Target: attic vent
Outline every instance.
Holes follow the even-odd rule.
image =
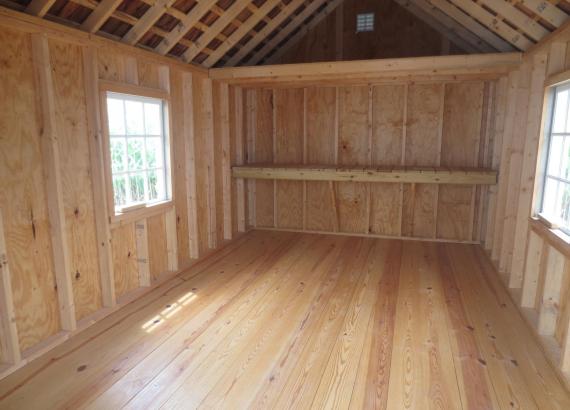
[[[374,13],[360,13],[362,14],[357,14],[356,19],[356,32],[370,32],[374,31]]]

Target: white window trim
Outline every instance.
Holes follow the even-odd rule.
[[[171,125],[170,94],[164,90],[110,81],[100,80],[99,84],[100,100],[100,124],[103,138],[102,139],[103,165],[105,177],[106,204],[111,226],[120,225],[140,219],[162,213],[172,208],[174,203],[174,197],[172,167],[173,154],[171,130]],[[149,203],[143,203],[123,208],[119,212],[115,209],[110,152],[110,139],[107,112],[107,93],[126,94],[134,98],[146,99],[150,98],[163,100],[164,131],[164,152],[165,156],[164,163],[166,179],[165,184],[166,195],[168,199]]]
[[[547,79],[546,83],[545,98],[544,123],[542,131],[543,135],[543,147],[541,151],[539,161],[541,175],[537,178],[540,182],[536,185],[535,194],[537,199],[534,211],[535,218],[548,228],[555,231],[559,231],[566,237],[570,235],[570,227],[566,228],[561,226],[556,222],[550,219],[548,215],[542,213],[544,202],[544,192],[546,184],[548,178],[558,180],[565,183],[570,183],[570,180],[566,180],[560,177],[548,175],[548,168],[552,139],[552,135],[570,135],[570,133],[557,133],[551,132],[554,115],[556,99],[556,91],[563,90],[570,90],[570,78],[567,77],[566,80],[560,81],[559,75],[555,75],[555,80]],[[570,120],[570,115],[566,120]]]

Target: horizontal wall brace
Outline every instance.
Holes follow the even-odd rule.
[[[259,165],[257,166],[237,166],[232,168],[232,174],[234,178],[257,179],[335,181],[347,181],[370,182],[446,184],[479,185],[493,185],[497,183],[497,172],[493,170],[476,168],[397,167],[389,168],[345,168],[314,166],[287,166]]]

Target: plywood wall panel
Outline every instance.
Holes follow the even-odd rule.
[[[171,139],[173,147],[172,169],[173,167],[173,189],[175,193],[176,222],[178,247],[178,263],[180,267],[187,266],[190,262],[190,248],[188,219],[187,188],[187,161],[185,153],[187,140],[194,135],[187,135],[184,125],[184,121],[172,121]],[[185,104],[190,105],[190,110],[192,101],[187,101],[184,99],[183,88],[187,86],[186,81],[191,82],[189,78],[182,72],[178,70],[173,70],[171,74],[171,115],[175,118],[184,118],[188,109]]]
[[[402,214],[402,235],[407,237],[432,238],[435,236],[436,219],[435,209],[438,191],[436,186],[424,184],[404,184]]]
[[[336,101],[337,89],[334,87],[310,87],[306,89],[306,124],[307,128],[306,133],[306,162],[309,164],[335,164],[336,152],[337,147],[335,137],[337,131],[336,116]]]
[[[168,258],[165,223],[165,214],[160,214],[147,218],[147,227],[149,258],[149,267],[151,279],[152,281],[156,281],[160,276],[162,274],[168,272]]]
[[[336,136],[337,132],[336,113],[336,105],[337,89],[333,87],[308,87],[306,91],[306,148],[305,159],[308,164],[326,164],[330,165],[335,163],[337,149]],[[338,222],[335,210],[335,203],[336,199],[332,185],[326,182],[308,181],[306,185],[306,226],[307,230],[326,231],[336,231]]]
[[[304,89],[275,89],[274,94],[274,100],[275,108],[274,112],[275,120],[274,162],[285,164],[303,163],[304,153]],[[276,181],[275,187],[276,207],[276,226],[282,228],[299,229],[303,228],[303,183],[298,181]]]
[[[138,82],[139,85],[151,88],[161,88],[159,73],[160,65],[155,63],[150,62],[146,60],[140,60],[140,59],[136,61],[137,66]]]
[[[54,86],[56,115],[60,158],[64,159],[60,165],[60,174],[63,191],[63,202],[67,231],[67,241],[70,251],[72,282],[76,315],[78,320],[96,312],[102,305],[101,287],[97,253],[97,244],[90,169],[86,111],[81,48],[61,42],[50,42],[50,54]]]
[[[37,112],[35,86],[31,52],[31,43],[29,35],[7,29],[0,31],[0,66],[0,87],[3,98],[0,99],[0,123],[2,127],[2,136],[0,140],[0,206],[3,212],[6,243],[12,278],[12,284],[17,327],[21,351],[25,350],[60,331],[59,309],[51,254],[50,227],[47,214],[46,199],[43,184],[43,173],[40,147],[41,119]]]
[[[409,84],[407,106],[407,115],[405,151],[405,164],[411,166],[437,166],[439,163],[440,143],[441,111],[444,97],[443,92],[443,84],[436,83],[432,84]]]
[[[112,239],[112,252],[116,294],[118,298],[139,287],[139,278],[137,257],[136,244],[135,223],[129,223],[124,225],[117,227],[111,231]]]
[[[439,83],[432,84],[410,84],[408,89],[406,128],[406,136],[404,152],[404,164],[411,166],[438,166],[440,158],[442,115],[444,96],[444,85]],[[438,186],[418,184],[414,186],[410,185],[404,187],[404,200],[402,223],[404,235],[428,238],[435,237],[438,190]]]
[[[373,91],[372,114],[373,125],[372,144],[372,165],[379,166],[393,166],[402,164],[402,149],[404,141],[403,132],[406,109],[407,85],[401,84],[391,85],[374,86]]]
[[[481,136],[484,82],[470,82],[468,83],[451,83],[445,85],[445,91],[441,151],[441,165],[453,167],[476,167],[478,163],[480,148],[482,144]],[[440,186],[438,197],[437,237],[444,239],[470,240],[473,229],[473,220],[475,192],[475,186]]]
[[[402,152],[404,141],[404,125],[406,109],[407,85],[400,84],[396,85],[389,85],[377,86],[373,88],[371,112],[372,122],[371,160],[373,166],[394,166],[401,165],[403,160]],[[370,185],[370,233],[393,236],[401,235],[401,227],[403,188],[402,184],[390,184],[378,183]]]
[[[247,131],[249,135],[253,135],[254,143],[254,158],[251,159],[258,163],[269,163],[273,162],[274,146],[274,118],[273,105],[274,103],[273,90],[263,89],[250,91],[254,93],[254,98],[255,110],[254,115]],[[275,216],[274,205],[275,185],[273,181],[255,181],[255,214],[256,226],[265,227],[271,227],[275,226]]]
[[[343,87],[339,89],[339,128],[338,153],[338,164],[349,166],[366,166],[370,160],[369,113],[369,88],[365,86],[357,86],[353,87]],[[368,187],[365,183],[340,182],[336,184],[340,231],[352,233],[364,233],[368,231]]]
[[[105,49],[99,49],[98,54],[98,66],[99,78],[104,80],[120,82],[125,82],[125,60],[123,56]]]

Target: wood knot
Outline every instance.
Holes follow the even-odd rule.
[[[486,366],[486,361],[481,358],[478,359],[479,363],[480,363],[485,366]]]
[[[81,372],[85,370],[87,367],[87,365],[81,365],[77,368],[77,372]]]
[[[76,271],[75,275],[75,279],[77,280],[79,279],[81,275],[79,271]]]

